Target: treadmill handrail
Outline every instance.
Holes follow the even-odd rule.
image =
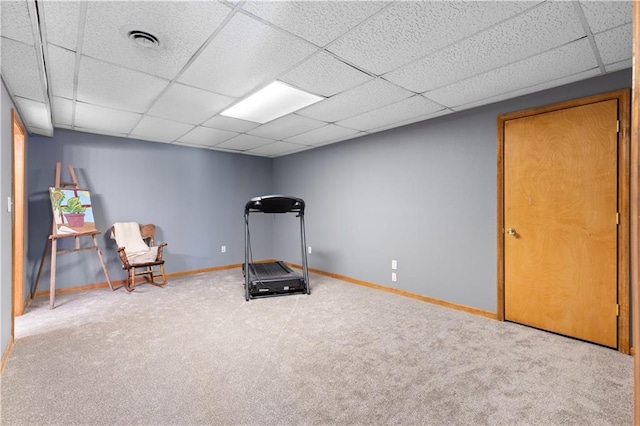
[[[255,197],[246,203],[245,208],[245,216],[251,212],[276,213],[299,213],[299,215],[304,215],[305,203],[302,199],[295,197],[284,195],[269,195],[265,196]]]

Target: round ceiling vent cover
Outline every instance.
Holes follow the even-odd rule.
[[[150,48],[159,47],[160,43],[158,38],[154,35],[148,32],[140,30],[132,30],[128,32],[128,38],[136,44],[140,46]]]

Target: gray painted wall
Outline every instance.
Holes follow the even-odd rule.
[[[156,242],[166,242],[165,255],[167,272],[185,271],[244,262],[243,207],[250,198],[269,191],[271,187],[271,159],[144,141],[57,129],[53,138],[33,136],[29,140],[28,189],[29,199],[28,284],[33,285],[53,218],[47,190],[54,182],[55,163],[61,160],[63,167],[63,180],[70,180],[67,170],[68,163],[74,166],[81,186],[90,189],[97,228],[103,233],[99,238],[112,280],[125,278],[108,230],[114,222],[133,221],[158,225]],[[86,251],[58,256],[56,288],[77,286],[106,281],[95,252]],[[257,259],[270,256],[272,227],[265,217],[256,221],[253,250]],[[47,262],[38,290],[49,289],[49,262]],[[69,238],[62,245],[69,246],[73,239]],[[221,245],[226,245],[227,253],[221,253]]]
[[[12,332],[12,226],[11,213],[7,210],[8,198],[12,196],[12,127],[11,110],[15,107],[2,80],[0,84],[1,88],[0,115],[0,242],[0,359],[5,352],[10,341]]]
[[[497,135],[496,122],[498,115],[631,86],[631,71],[627,70],[570,85],[332,145],[275,159],[273,165],[273,183],[276,192],[303,198],[307,204],[306,220],[307,243],[313,250],[308,266],[491,312],[497,311],[496,270],[497,257],[496,238],[496,154]],[[299,230],[284,217],[277,217],[274,238],[277,257],[300,263]],[[391,259],[398,260],[397,282],[391,282]]]

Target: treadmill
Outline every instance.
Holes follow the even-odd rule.
[[[304,217],[305,203],[302,199],[283,195],[268,195],[253,198],[246,203],[244,215],[245,223],[245,260],[243,266],[243,271],[245,278],[245,297],[247,301],[254,298],[286,295],[303,293],[310,294],[306,248]],[[249,217],[252,212],[273,213],[296,213],[300,220],[302,267],[302,274],[297,273],[281,261],[266,263],[253,263],[251,249],[249,226]]]

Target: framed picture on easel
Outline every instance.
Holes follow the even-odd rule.
[[[92,232],[96,231],[95,222],[91,200],[90,191],[83,189],[64,189],[51,187],[49,189],[51,202],[55,225],[54,229],[54,233],[59,234],[79,234]]]

